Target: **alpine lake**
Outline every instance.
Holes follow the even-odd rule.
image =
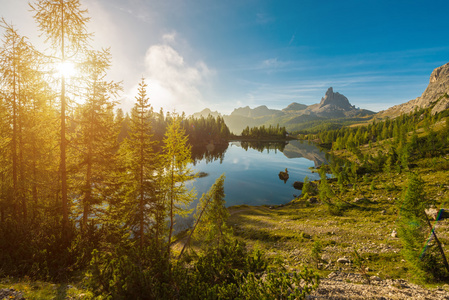
[[[316,146],[305,141],[291,140],[290,141],[264,142],[253,142],[235,141],[225,145],[215,146],[211,144],[202,149],[193,149],[194,162],[191,166],[192,171],[200,176],[189,183],[189,188],[195,187],[199,199],[204,192],[205,194],[223,172],[226,176],[224,186],[225,198],[227,207],[237,205],[278,205],[288,203],[302,192],[294,188],[292,184],[296,181],[303,182],[306,175],[311,181],[319,178],[319,174],[311,172],[311,167],[315,168],[326,162],[326,153]],[[289,177],[286,181],[280,179],[279,173],[287,168]],[[198,200],[192,203],[192,207],[196,207]]]

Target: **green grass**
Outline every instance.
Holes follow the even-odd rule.
[[[323,245],[321,255],[326,258],[324,266],[318,271],[323,277],[335,270],[359,273],[355,265],[340,265],[335,262],[340,257],[346,256],[352,260],[355,260],[354,249],[360,254],[369,270],[368,275],[375,275],[384,279],[389,278],[396,279],[400,278],[413,281],[413,275],[403,260],[400,240],[391,236],[391,232],[395,229],[401,201],[401,194],[407,183],[406,173],[396,174],[377,173],[366,178],[361,178],[357,183],[357,190],[350,189],[340,197],[349,204],[341,216],[331,216],[324,203],[310,204],[302,200],[297,200],[287,205],[272,208],[243,206],[230,208],[231,214],[229,224],[238,238],[244,241],[251,247],[256,245],[270,255],[283,257],[288,268],[294,270],[306,266],[316,269],[316,262],[311,253],[315,241],[320,241]],[[416,162],[418,167],[414,169],[426,183],[426,196],[438,208],[445,205],[449,209],[449,186],[447,182],[448,174],[446,169],[440,170],[431,165],[430,159],[423,159]],[[449,220],[438,221],[438,232],[440,240],[444,245],[449,245]],[[364,197],[370,200],[355,204],[353,199]],[[443,163],[447,158],[437,158],[435,165]],[[375,181],[375,189],[371,188],[371,181]],[[394,186],[387,183],[394,178]],[[330,185],[337,191],[337,185]],[[329,261],[333,262],[326,269]]]
[[[37,281],[33,281],[26,278],[21,280],[17,280],[10,278],[3,278],[0,282],[0,289],[12,288],[14,290],[22,292],[22,295],[28,300],[42,300],[49,299],[56,300],[79,299],[92,299],[92,295],[90,292],[80,289],[73,285],[67,284],[55,284],[47,282]]]

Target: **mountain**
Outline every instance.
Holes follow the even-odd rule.
[[[275,125],[285,126],[289,131],[300,130],[308,126],[315,126],[322,121],[339,119],[342,120],[349,118],[361,118],[373,115],[374,112],[354,107],[345,96],[337,92],[334,92],[331,86],[322,98],[320,102],[309,106],[294,102],[290,104],[285,108],[281,110],[271,109],[264,105],[252,109],[248,106],[237,108],[229,115],[223,115],[224,120],[232,133],[240,134],[242,130],[248,126],[251,127],[265,125]],[[195,117],[211,113],[209,109],[206,109],[201,112],[193,115]]]
[[[267,106],[263,105],[252,109],[248,106],[241,108],[234,109],[234,110],[231,114],[231,116],[238,116],[250,118],[257,118],[270,116],[283,115],[282,111],[267,108]]]
[[[375,114],[373,112],[363,109],[359,109],[354,106],[350,104],[349,100],[343,95],[339,93],[334,93],[333,88],[329,87],[325,95],[321,100],[319,104],[315,104],[308,107],[304,112],[304,114],[314,115],[321,118],[337,119],[344,118],[360,116],[359,117]]]
[[[284,112],[289,113],[301,111],[305,110],[308,106],[303,104],[299,104],[299,103],[294,102],[292,103],[282,110]]]
[[[415,110],[415,108],[427,108],[433,105],[432,114],[435,114],[449,108],[449,63],[448,63],[437,68],[431,73],[428,86],[421,96],[402,104],[394,106],[386,110],[380,112],[375,116],[378,118],[383,118],[388,117],[393,118],[405,113],[409,113]]]
[[[315,168],[325,163],[326,161],[325,157],[325,153],[320,150],[319,148],[312,144],[305,142],[297,140],[292,140],[287,144],[282,152],[288,158],[298,158],[303,157],[314,162]]]
[[[215,112],[211,111],[208,107],[200,112],[195,113],[191,116],[194,118],[199,118],[203,117],[206,118],[210,115],[211,115],[216,118],[217,116],[221,116],[221,114],[216,111]]]

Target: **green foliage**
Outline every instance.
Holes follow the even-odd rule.
[[[229,238],[230,230],[226,225],[226,221],[229,217],[229,213],[225,206],[224,184],[225,176],[223,173],[215,182],[206,194],[203,194],[197,206],[195,217],[199,225],[196,229],[195,236],[196,238],[204,241],[210,247],[219,247],[220,244]]]
[[[257,278],[254,274],[250,273],[245,279],[245,282],[241,288],[242,299],[305,299],[314,290],[318,287],[319,279],[315,274],[307,269],[303,271],[290,274],[283,272],[269,272],[263,279]]]
[[[193,117],[183,120],[182,125],[188,137],[189,142],[191,146],[197,145],[213,143],[214,144],[221,144],[226,143],[231,136],[230,130],[225,123],[223,118],[219,116],[215,118],[210,115],[206,118],[202,117],[198,118],[193,118]]]
[[[263,126],[250,128],[248,126],[243,130],[241,134],[242,138],[255,139],[285,139],[287,136],[287,132],[285,128],[286,127],[280,127],[279,124],[275,127],[271,125],[267,127]]]
[[[311,253],[311,257],[312,259],[316,264],[317,269],[319,267],[319,263],[322,261],[321,257],[323,249],[323,246],[320,240],[315,240],[312,246]]]
[[[318,186],[318,191],[320,200],[324,202],[327,207],[328,211],[331,215],[336,215],[334,216],[342,215],[344,208],[345,210],[345,205],[335,194],[333,190],[329,184],[326,175],[326,169],[322,167],[319,172],[320,172],[320,182]]]
[[[404,193],[402,203],[400,209],[400,214],[398,232],[400,238],[403,246],[403,254],[410,267],[412,268],[417,279],[427,281],[440,280],[446,276],[445,272],[442,268],[441,260],[437,258],[436,245],[430,239],[429,233],[430,233],[429,227],[430,223],[425,212],[426,204],[426,199],[424,191],[424,183],[416,174],[410,173],[408,185]]]
[[[194,189],[189,191],[186,186],[186,182],[191,179],[190,175],[191,171],[188,165],[191,161],[191,148],[188,144],[185,132],[181,125],[182,120],[179,116],[174,115],[166,132],[164,140],[163,153],[163,157],[165,169],[165,176],[163,184],[165,188],[169,221],[168,248],[168,252],[170,252],[171,241],[173,229],[175,222],[175,215],[184,216],[189,213],[188,207],[196,195]]]
[[[140,250],[136,248],[123,249],[117,248],[111,252],[94,252],[90,268],[84,283],[98,296],[102,295],[112,299],[255,299],[279,299],[279,297],[291,297],[289,299],[303,299],[318,287],[319,277],[307,269],[298,273],[288,274],[281,270],[283,266],[277,265],[278,270],[268,268],[269,262],[260,250],[248,251],[245,245],[239,242],[224,243],[218,248],[210,249],[191,262],[189,268],[185,268],[182,264],[171,265],[166,257],[155,248],[148,247]]]
[[[370,285],[370,278],[367,272],[367,260],[361,256],[357,250],[355,248],[354,251],[354,257],[353,264],[355,267],[362,275],[368,282]]]

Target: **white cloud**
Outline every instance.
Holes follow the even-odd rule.
[[[148,85],[148,93],[151,103],[156,111],[161,107],[169,111],[192,113],[203,107],[203,101],[202,88],[207,84],[210,77],[213,73],[205,63],[201,61],[191,64],[188,63],[183,56],[168,43],[175,44],[176,33],[171,33],[163,36],[164,43],[151,46],[148,49],[145,56],[145,72],[144,76]],[[136,91],[135,87],[132,91]]]
[[[176,32],[172,32],[170,33],[164,34],[162,38],[165,44],[174,44],[176,39]]]

